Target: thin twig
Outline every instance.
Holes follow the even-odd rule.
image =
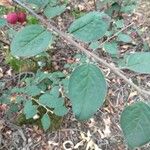
[[[50,23],[52,22],[45,19],[45,18],[41,16],[36,13],[31,9],[23,3],[21,1],[17,0],[12,0],[24,8],[28,11],[38,19],[39,19],[41,23],[47,27],[47,29],[56,33],[61,37],[68,41],[71,44],[78,48],[80,51],[85,53],[88,57],[92,57],[93,58],[97,61],[102,64],[106,67],[110,68],[112,71],[113,72],[121,78],[127,83],[135,89],[140,94],[144,97],[147,98],[147,96],[150,96],[150,91],[145,91],[147,90],[142,89],[133,83],[132,80],[128,79],[117,67],[114,66],[116,65],[110,65],[112,64],[108,63],[103,59],[99,57],[95,54],[89,51],[79,44],[74,40],[72,38],[70,35],[59,30],[54,26]]]
[[[18,79],[18,85],[21,80],[21,78],[24,74],[25,77],[24,78],[28,75],[32,75],[30,76],[35,77],[35,74],[32,72],[22,72],[8,79],[1,80],[1,82],[6,82],[4,83],[10,82],[16,79],[17,77]]]
[[[0,38],[0,42],[4,44],[9,46],[10,44],[6,41]]]
[[[120,30],[106,40],[102,43],[100,44],[100,48],[107,42],[111,40],[121,33],[122,32],[129,28],[130,27],[135,23],[133,22],[131,23]]]

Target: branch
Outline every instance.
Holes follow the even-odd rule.
[[[117,32],[106,40],[102,43],[100,44],[100,48],[101,47],[107,42],[111,40],[117,36],[119,34],[130,27],[135,23],[133,22],[131,23],[127,26],[126,26]]]
[[[140,94],[145,98],[148,98],[146,97],[150,96],[150,91],[145,91],[147,90],[142,89],[136,85],[129,79],[124,75],[123,75],[117,67],[114,66],[116,65],[111,65],[103,59],[99,57],[95,54],[89,51],[75,41],[74,41],[70,35],[59,30],[54,26],[53,26],[51,21],[47,21],[44,17],[41,16],[36,13],[26,5],[20,1],[18,0],[12,0],[24,8],[34,16],[38,19],[39,19],[40,22],[47,27],[47,29],[56,33],[61,37],[66,40],[71,44],[79,49],[80,51],[85,53],[88,57],[92,57],[93,58],[98,62],[105,66],[106,67],[108,67],[113,72],[121,78],[127,83],[131,86]]]

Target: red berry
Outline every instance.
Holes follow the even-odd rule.
[[[18,22],[22,23],[26,21],[26,14],[23,12],[17,12]]]
[[[7,18],[6,18],[8,23],[12,24],[16,24],[18,20],[18,18],[17,13],[13,12],[11,12],[7,14]]]

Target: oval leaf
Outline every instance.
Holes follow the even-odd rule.
[[[75,69],[70,78],[69,85],[69,97],[72,103],[73,111],[78,120],[86,120],[90,118],[96,112],[98,108],[102,106],[103,103],[107,92],[107,88],[105,78],[103,74],[100,69],[96,66],[91,64],[84,64]]]
[[[48,45],[52,43],[52,34],[44,29],[44,28],[39,25],[29,25],[31,26],[27,26],[19,32],[17,34],[13,40],[11,44],[11,52],[13,56],[24,57],[31,57],[36,55],[44,51],[48,46]]]
[[[115,24],[118,30],[120,27],[120,29],[124,27],[124,20],[122,19],[118,20],[115,22]]]
[[[40,103],[50,108],[57,108],[55,107],[63,106],[64,103],[63,98],[56,97],[55,95],[45,93],[45,95],[44,93],[41,97],[40,95],[39,101]]]
[[[41,122],[44,130],[47,131],[45,130],[49,129],[50,125],[51,125],[51,121],[48,114],[46,112],[46,115],[45,113],[41,119]]]
[[[29,95],[32,96],[36,96],[40,94],[41,92],[42,91],[38,88],[39,87],[35,85],[31,85],[26,87],[24,92]]]
[[[149,142],[150,142],[150,107],[146,104],[142,102],[138,102],[136,103],[131,105],[126,108],[125,109],[122,114],[121,117],[121,127],[123,131],[125,138],[129,147],[131,148],[135,148],[143,145]]]
[[[66,9],[66,5],[59,5],[61,6],[58,5],[53,7],[49,5],[49,6],[46,7],[44,11],[45,16],[48,18],[53,18],[59,15],[65,11]]]
[[[126,55],[123,60],[119,62],[119,65],[121,69],[127,69],[143,74],[150,74],[150,52],[137,52],[133,54]]]
[[[121,33],[120,35],[119,33],[117,40],[123,42],[127,43],[131,43],[132,41],[132,39],[129,35]]]
[[[106,42],[104,45],[104,47],[105,51],[112,55],[117,55],[118,53],[118,44],[115,42]]]
[[[59,106],[55,108],[53,112],[55,113],[55,115],[59,116],[63,116],[67,114],[68,112],[68,110],[65,106],[61,105],[63,106]]]
[[[31,3],[37,5],[39,7],[45,7],[49,2],[49,0],[25,0],[29,3]]]
[[[89,49],[90,48],[94,50],[98,49],[100,46],[99,41],[95,41],[97,42],[93,42],[89,45]]]
[[[87,14],[74,21],[69,28],[68,31],[73,34],[76,38],[81,40],[85,42],[92,42],[97,40],[103,37],[108,29],[109,28],[109,24],[110,20],[108,16],[109,15],[103,14],[105,13],[95,12],[91,12]]]
[[[24,113],[26,117],[26,119],[34,118],[32,117],[37,114],[37,109],[35,105],[33,105],[31,100],[30,100],[26,101],[26,102],[24,106]]]

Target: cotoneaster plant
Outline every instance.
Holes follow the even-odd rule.
[[[12,56],[20,59],[33,58],[45,53],[46,50],[51,47],[59,35],[82,52],[83,52],[89,57],[84,57],[84,59],[79,59],[80,63],[72,65],[70,70],[72,70],[71,74],[67,75],[61,72],[51,72],[37,71],[34,76],[30,78],[28,77],[23,80],[23,86],[14,88],[8,92],[4,93],[0,100],[4,103],[8,102],[10,106],[16,106],[20,105],[23,106],[23,113],[27,120],[38,118],[40,121],[44,130],[46,131],[50,128],[52,121],[51,115],[53,114],[57,116],[62,117],[67,114],[68,110],[66,106],[67,100],[71,103],[73,112],[76,118],[80,121],[86,121],[92,117],[101,106],[102,108],[107,94],[108,88],[105,76],[102,69],[99,66],[99,62],[110,69],[134,88],[144,97],[145,101],[136,102],[126,107],[125,108],[121,115],[120,123],[126,143],[130,149],[142,146],[145,144],[150,142],[150,108],[146,95],[150,96],[149,92],[140,88],[124,76],[120,70],[127,69],[140,74],[150,74],[150,52],[143,52],[126,53],[121,59],[119,56],[119,46],[123,44],[130,44],[133,40],[125,30],[131,27],[131,25],[125,26],[122,13],[129,13],[131,10],[129,6],[133,9],[135,5],[134,0],[129,3],[125,2],[121,3],[117,0],[105,1],[108,7],[104,12],[96,11],[91,11],[86,13],[73,21],[66,31],[68,33],[64,33],[49,23],[54,18],[66,11],[67,2],[53,1],[36,1],[32,0],[32,4],[36,5],[38,10],[43,9],[43,17],[39,15],[29,8],[21,1],[17,0],[13,0],[26,9],[32,14],[37,17],[42,24],[31,24],[24,27],[15,35],[10,44],[10,52]],[[114,67],[98,56],[91,52],[93,50],[101,50],[113,58],[118,67],[119,68]],[[91,51],[87,50],[78,43],[75,40],[85,43],[87,48],[91,48]],[[23,19],[20,19],[21,24],[27,16],[21,15]],[[104,44],[100,42],[104,40]],[[41,107],[43,111],[40,113]]]

